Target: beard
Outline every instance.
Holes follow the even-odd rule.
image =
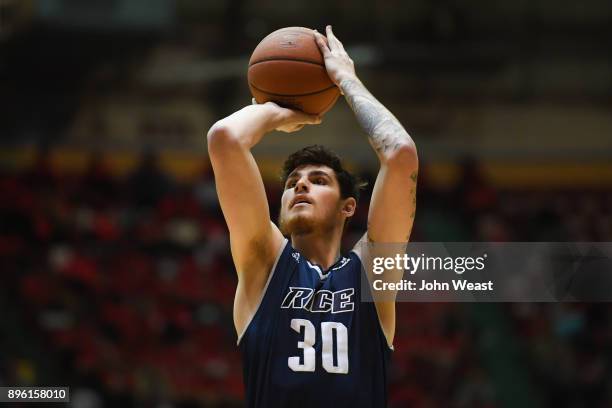
[[[286,236],[289,236],[293,234],[306,234],[312,232],[315,228],[315,222],[312,217],[303,214],[299,214],[291,215],[288,218],[281,213],[279,216],[278,223],[279,228],[282,234]]]
[[[338,223],[343,221],[338,219],[337,214],[326,214],[323,218],[317,217],[312,213],[301,213],[303,212],[285,214],[281,211],[279,215],[277,224],[281,232],[285,236],[309,234],[316,231],[319,232],[325,232],[330,231],[337,227]]]

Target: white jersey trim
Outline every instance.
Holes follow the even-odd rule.
[[[333,268],[331,268],[325,273],[323,273],[319,265],[313,264],[307,260],[307,263],[310,268],[316,270],[320,278],[320,280],[324,280],[327,279],[330,275],[332,271],[335,271],[340,269],[344,267],[350,260],[350,258],[344,257],[342,257],[340,261],[340,265],[337,266]]]
[[[267,281],[263,289],[259,300],[255,309],[253,313],[249,319],[242,332],[238,337],[237,341],[237,345],[239,345],[242,338],[248,329],[260,306],[267,291],[270,282],[275,272],[276,268],[281,256],[284,251],[287,244],[289,239],[285,238],[283,243],[280,248],[279,252],[277,255],[274,263],[269,274]]]
[[[311,262],[307,260],[307,262],[308,266],[312,269],[315,269],[319,276],[321,280],[325,280],[329,275],[329,274],[331,271],[326,272],[328,273],[323,274],[321,268],[317,265],[312,264]]]

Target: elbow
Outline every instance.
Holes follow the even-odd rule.
[[[410,170],[414,170],[418,169],[418,155],[415,143],[411,139],[397,144],[392,152],[388,156],[386,161],[388,166]]]
[[[221,121],[218,121],[210,128],[207,134],[207,146],[210,155],[215,155],[236,147],[239,145],[238,138],[232,133],[231,129]]]

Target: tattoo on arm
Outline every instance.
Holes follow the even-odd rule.
[[[351,79],[343,81],[340,85],[349,105],[354,112],[358,122],[369,136],[372,145],[379,155],[383,155],[391,153],[399,148],[404,141],[411,141],[410,137],[397,119],[358,81]]]
[[[355,115],[359,124],[369,136],[369,141],[381,160],[391,157],[392,153],[408,143],[413,143],[412,139],[394,115],[379,102],[365,87],[358,79],[346,79],[339,84],[348,103]],[[411,182],[409,201],[406,210],[410,212],[410,227],[405,241],[409,241],[416,212],[416,187],[418,175],[416,170],[409,175]],[[368,231],[370,227],[368,222]]]

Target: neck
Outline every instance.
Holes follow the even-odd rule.
[[[313,231],[301,234],[291,234],[291,240],[292,246],[305,256],[309,261],[319,265],[325,270],[332,266],[339,259],[342,234],[342,227],[324,231]]]

